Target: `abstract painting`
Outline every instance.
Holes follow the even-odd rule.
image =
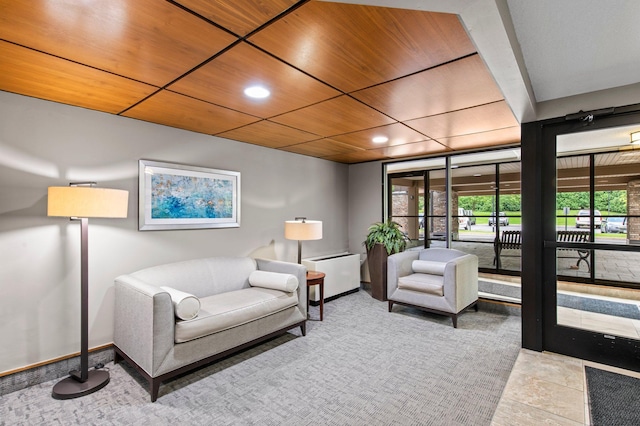
[[[139,165],[140,206],[139,230],[157,230],[240,227],[240,173],[236,172],[175,164],[140,160]]]

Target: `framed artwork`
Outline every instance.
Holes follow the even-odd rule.
[[[144,160],[139,160],[139,230],[163,230],[240,227],[240,172],[229,171]]]

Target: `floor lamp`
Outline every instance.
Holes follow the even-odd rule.
[[[128,205],[128,191],[93,187],[94,183],[73,183],[66,187],[48,187],[48,216],[61,216],[79,220],[81,225],[81,335],[80,370],[74,370],[70,372],[70,376],[62,380],[55,385],[52,392],[52,396],[57,399],[70,399],[90,394],[104,387],[109,381],[109,373],[104,370],[95,370],[89,371],[88,360],[88,218],[126,218]]]
[[[314,220],[307,220],[303,217],[296,217],[294,221],[285,221],[285,238],[291,240],[298,240],[298,253],[297,260],[298,264],[301,264],[301,248],[303,240],[315,240],[322,239],[322,222]]]

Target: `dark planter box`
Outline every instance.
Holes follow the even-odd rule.
[[[383,245],[376,243],[372,249],[367,249],[367,259],[371,282],[371,287],[372,297],[381,301],[387,301],[387,261],[388,255]]]

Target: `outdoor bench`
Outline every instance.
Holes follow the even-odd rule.
[[[500,236],[495,238],[494,243],[494,265],[499,261],[501,256],[520,256],[520,254],[502,254],[502,250],[520,250],[522,246],[521,230],[508,230],[502,232]],[[571,230],[559,230],[557,233],[557,242],[583,243],[589,242],[589,231]],[[581,262],[585,262],[589,271],[591,270],[589,258],[590,254],[590,250],[586,249],[585,250],[572,248],[560,248],[557,250],[566,251],[576,251],[578,258],[575,268],[579,268]],[[560,258],[573,258],[576,256],[557,256]]]

